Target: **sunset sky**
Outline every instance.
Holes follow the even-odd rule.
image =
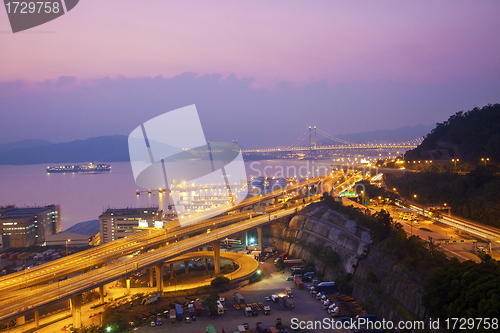
[[[0,143],[36,138],[59,142],[101,135],[127,134],[141,123],[164,112],[187,105],[196,104],[208,139],[226,141],[237,139],[244,145],[253,147],[291,144],[310,125],[316,125],[332,135],[420,124],[431,124],[445,120],[455,112],[500,101],[500,19],[500,1],[429,1],[330,1],[248,1],[82,0],[73,10],[52,22],[13,35],[5,10],[0,10]]]

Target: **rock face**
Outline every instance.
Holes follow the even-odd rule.
[[[425,319],[426,313],[421,301],[424,291],[424,279],[407,270],[394,259],[388,257],[373,245],[368,229],[359,226],[354,222],[320,204],[315,204],[308,207],[307,211],[298,213],[290,220],[283,219],[264,229],[264,243],[272,244],[283,252],[287,252],[306,261],[314,262],[317,270],[323,272],[324,280],[335,280],[335,273],[333,267],[320,261],[308,251],[307,243],[318,244],[324,247],[330,245],[341,257],[340,266],[348,273],[354,274],[350,284],[353,289],[353,297],[369,311],[375,313],[378,317],[396,322],[401,320],[420,319]],[[376,281],[372,280],[375,275]]]

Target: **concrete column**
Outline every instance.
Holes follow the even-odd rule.
[[[39,310],[36,310],[34,314],[35,328],[39,328]]]
[[[162,263],[156,266],[155,265],[156,275],[157,291],[161,293],[163,293],[163,282],[164,264]]]
[[[262,228],[257,228],[257,233],[258,237],[257,235],[258,241],[257,239],[258,245],[258,250],[261,251],[263,250],[262,241]]]
[[[80,328],[81,326],[81,311],[82,295],[78,295],[71,298],[71,310],[73,322],[73,327],[76,328]]]
[[[131,277],[127,277],[126,280],[126,294],[129,295],[131,294],[130,286],[131,284]]]
[[[188,274],[189,272],[189,266],[190,260],[186,260],[184,261],[185,269],[185,274]]]
[[[104,303],[104,286],[100,286],[99,288],[100,300],[101,304]]]
[[[174,274],[173,265],[174,267],[173,263],[170,263],[170,278],[171,280],[174,278]]]
[[[208,271],[208,258],[205,258],[205,271]]]
[[[18,317],[16,320],[16,326],[19,326],[25,324],[25,316],[20,316],[22,317]]]
[[[153,287],[154,285],[154,280],[153,275],[154,277],[153,272],[154,268],[152,267],[149,268],[150,278],[149,287]]]
[[[217,242],[213,243],[214,257],[214,270],[215,274],[220,274],[220,243],[219,241],[215,241]]]

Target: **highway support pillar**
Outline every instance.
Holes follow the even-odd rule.
[[[173,263],[170,263],[170,279],[173,280],[174,276],[174,272],[173,265],[174,267]]]
[[[149,287],[153,287],[154,285],[154,276],[153,272],[154,268],[152,267],[149,268],[150,278]]]
[[[162,295],[164,286],[163,283],[164,264],[162,263],[156,266],[155,265],[156,277],[157,291],[161,293]]]
[[[184,261],[185,269],[185,274],[188,274],[189,272],[189,266],[190,260],[186,260]]]
[[[262,228],[257,228],[257,236],[258,240],[257,238],[258,244],[258,250],[261,251],[263,250],[262,237]]]
[[[35,328],[39,328],[39,310],[36,310],[34,314],[34,316]]]
[[[130,291],[131,283],[131,277],[127,277],[126,280],[126,294],[129,295],[131,294],[131,289]]]
[[[101,286],[99,287],[100,301],[102,305],[104,302],[104,286]]]
[[[205,258],[205,271],[208,272],[208,258]]]
[[[19,326],[25,324],[25,316],[20,316],[22,317],[18,317],[16,320],[16,326]]]
[[[220,242],[218,241],[217,240],[214,244],[213,242],[214,260],[214,273],[216,274],[220,274]]]
[[[71,311],[73,322],[73,328],[80,328],[81,326],[81,313],[82,295],[78,295],[73,297],[72,297],[70,301],[71,305]]]

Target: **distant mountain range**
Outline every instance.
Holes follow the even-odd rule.
[[[0,144],[0,153],[11,150],[19,148],[26,148],[37,147],[46,146],[52,144],[52,143],[46,140],[21,140],[23,141],[18,141],[10,143]]]
[[[1,145],[5,149],[10,145],[15,148],[0,152],[0,165],[7,165],[37,164],[48,163],[74,163],[97,162],[110,162],[129,161],[128,146],[128,137],[121,135],[114,135],[112,136],[104,136],[75,141],[64,143],[53,143],[25,146],[19,144],[23,141],[6,144]]]
[[[128,137],[121,135],[115,135],[111,136],[104,136],[75,141],[64,143],[54,143],[44,140],[26,140],[3,144],[0,144],[0,165],[16,165],[31,164],[54,163],[74,163],[97,162],[118,162],[129,161],[128,144]],[[407,141],[422,137],[431,131],[433,126],[418,125],[413,127],[407,126],[391,130],[381,130],[340,135],[338,137],[344,140],[352,142],[398,142]],[[327,144],[331,143],[330,138],[317,141],[322,144]]]
[[[424,125],[420,124],[415,126],[406,126],[394,129],[377,130],[373,131],[339,135],[335,136],[343,140],[356,143],[363,143],[368,142],[375,143],[393,142],[391,143],[409,141],[421,138],[429,133],[434,127],[434,125]],[[322,144],[327,144],[333,141],[325,138],[317,141]]]

